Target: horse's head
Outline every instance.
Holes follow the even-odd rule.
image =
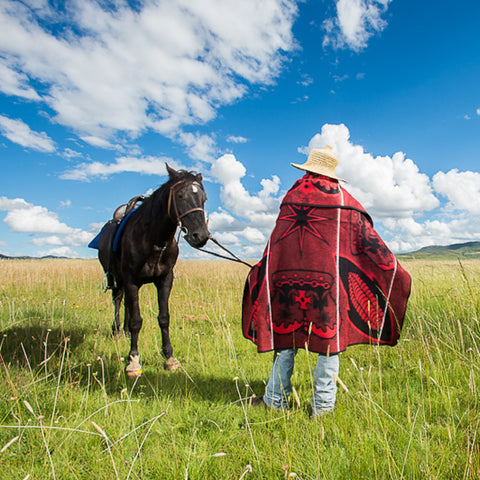
[[[204,205],[207,198],[202,183],[202,175],[189,172],[175,170],[166,164],[167,169],[171,182],[168,211],[171,218],[178,223],[181,229],[185,234],[185,238],[190,245],[195,248],[201,248],[206,244],[210,236],[207,226]]]

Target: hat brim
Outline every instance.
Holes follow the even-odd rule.
[[[312,165],[305,164],[301,164],[291,163],[292,166],[298,169],[312,173],[318,174],[321,175],[337,180],[347,183],[345,180],[337,176],[333,173],[317,168],[310,166]]]

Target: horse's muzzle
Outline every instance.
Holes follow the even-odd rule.
[[[185,239],[192,247],[197,248],[202,248],[207,242],[210,236],[210,234],[207,229],[205,232],[189,232],[185,235]]]

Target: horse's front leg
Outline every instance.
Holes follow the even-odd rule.
[[[126,368],[127,375],[132,377],[142,375],[141,366],[139,362],[138,341],[139,333],[141,329],[143,321],[140,313],[138,295],[139,286],[129,283],[124,286],[125,300],[125,306],[126,312],[125,316],[128,321],[128,327],[131,337],[131,346],[129,356],[130,362]]]
[[[166,276],[156,280],[155,283],[157,289],[158,307],[159,307],[158,322],[161,330],[162,338],[162,352],[165,357],[164,369],[175,371],[180,365],[177,359],[174,358],[173,353],[173,348],[171,344],[169,332],[169,324],[170,322],[168,301],[173,282],[173,273],[171,270]]]

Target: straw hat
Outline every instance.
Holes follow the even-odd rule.
[[[345,181],[334,174],[334,171],[338,164],[338,160],[332,152],[332,147],[328,145],[323,149],[312,149],[307,160],[304,164],[300,164],[290,163],[294,167],[306,171],[326,176],[338,180]]]

